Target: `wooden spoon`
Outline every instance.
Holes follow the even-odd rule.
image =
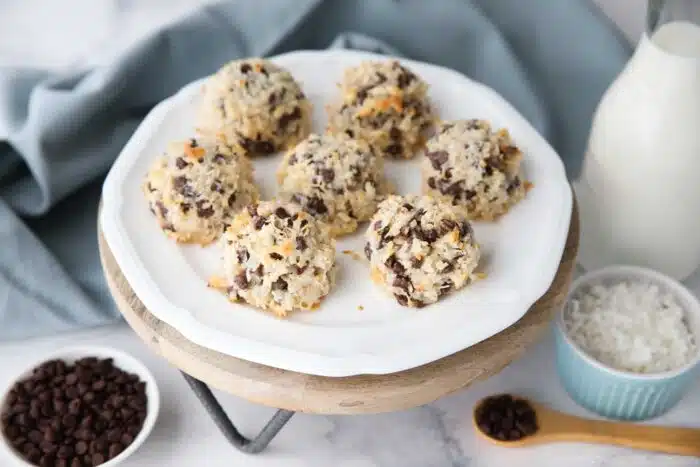
[[[556,442],[577,442],[606,444],[666,453],[700,457],[700,429],[667,427],[642,425],[626,422],[599,421],[577,417],[556,411],[517,396],[512,396],[516,399],[526,400],[536,412],[538,430],[533,434],[514,441],[502,441],[486,434],[479,427],[476,418],[476,410],[485,400],[480,401],[476,404],[472,419],[476,430],[486,440],[503,447],[521,447]]]

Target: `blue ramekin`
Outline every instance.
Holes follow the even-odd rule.
[[[573,282],[565,305],[555,320],[554,331],[556,346],[556,363],[559,377],[564,387],[575,402],[587,409],[605,417],[622,420],[646,420],[661,415],[678,403],[700,374],[700,352],[687,364],[673,371],[653,374],[640,374],[614,369],[595,360],[587,354],[567,335],[564,323],[564,317],[568,310],[571,297],[584,287],[602,283],[617,282],[624,280],[649,282],[674,295],[685,310],[688,327],[695,337],[696,344],[700,350],[700,303],[694,294],[677,281],[653,270],[631,266],[611,266],[583,275]]]

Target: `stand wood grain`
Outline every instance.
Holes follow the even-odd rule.
[[[549,290],[516,324],[496,335],[474,346],[429,364],[402,372],[386,375],[364,375],[340,378],[314,376],[277,369],[241,360],[198,346],[186,339],[172,327],[154,317],[139,300],[121,272],[101,232],[98,227],[100,258],[107,282],[117,306],[128,323],[143,341],[174,366],[215,388],[259,404],[292,411],[323,414],[353,414],[395,411],[423,405],[497,373],[522,354],[527,347],[539,340],[548,327],[553,314],[561,307],[568,291],[575,264],[579,235],[578,209],[574,203],[568,238],[558,272]]]

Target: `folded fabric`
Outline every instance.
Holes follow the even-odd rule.
[[[57,76],[41,70],[0,68],[0,332],[0,339],[21,338],[107,323],[119,318],[103,283],[96,247],[96,212],[102,178],[148,110],[192,80],[210,74],[227,61],[247,56],[266,56],[296,49],[353,48],[403,56],[451,67],[498,90],[552,143],[564,160],[571,175],[577,173],[591,115],[599,98],[630,55],[630,46],[589,1],[504,0],[266,0],[264,9],[256,2],[241,0],[211,4],[154,33],[107,65]]]

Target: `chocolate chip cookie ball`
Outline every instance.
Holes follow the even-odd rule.
[[[329,131],[333,133],[344,133],[351,137],[364,140],[371,144],[380,155],[396,158],[412,158],[418,150],[423,147],[426,135],[430,130],[435,119],[434,114],[427,97],[428,85],[409,69],[395,60],[365,61],[355,67],[347,69],[340,85],[341,96],[329,109]]]
[[[278,172],[279,190],[279,197],[298,204],[317,218],[329,224],[333,235],[340,235],[356,231],[359,222],[367,221],[375,213],[378,204],[385,196],[389,189],[383,173],[384,168],[383,159],[375,153],[367,143],[341,136],[313,134],[286,154]]]
[[[372,279],[396,298],[401,305],[412,307],[421,307],[436,302],[447,293],[460,289],[469,283],[480,258],[480,251],[470,224],[459,210],[430,196],[391,196],[381,203],[365,234],[366,242],[365,253],[370,262]]]
[[[335,280],[335,244],[326,225],[316,220],[296,204],[277,201],[269,201],[249,206],[238,214],[223,236],[225,278],[213,280],[211,285],[225,290],[231,300],[244,302],[282,317],[295,310],[313,310],[318,308],[323,298],[330,292]]]
[[[519,170],[523,153],[512,143],[509,133],[504,128],[494,133],[487,121],[474,119],[448,122],[439,126],[435,135],[427,143],[425,158],[422,162],[424,193],[440,197],[465,210],[467,217],[473,220],[495,220],[504,214],[515,204],[524,198],[529,184],[523,180]]]
[[[311,127],[312,106],[293,77],[287,70],[264,59],[253,58],[231,62],[224,66],[214,75],[207,80],[204,87],[197,130],[206,135],[223,135],[227,143],[240,148],[249,156],[269,154],[281,150],[292,147],[308,135]]]
[[[219,238],[236,213],[243,207],[258,200],[258,190],[253,181],[253,167],[248,159],[225,144],[200,138],[170,144],[165,153],[155,161],[146,177],[143,190],[152,211],[164,232],[179,243],[194,243],[206,245]]]

